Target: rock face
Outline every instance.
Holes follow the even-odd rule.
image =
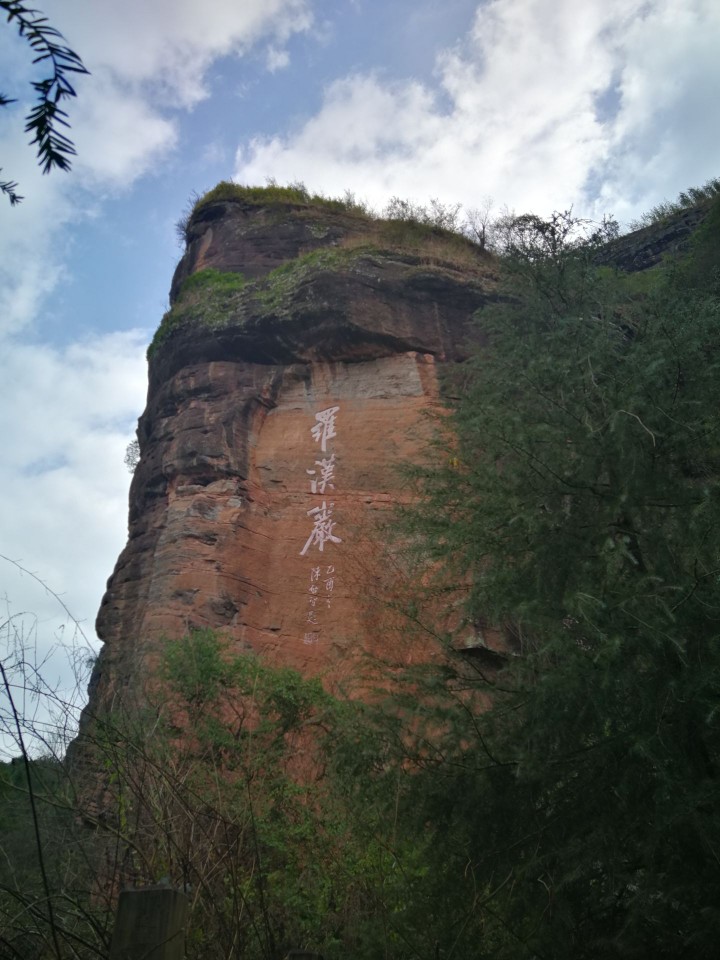
[[[429,429],[426,412],[440,406],[439,368],[463,359],[476,332],[471,315],[495,296],[491,261],[479,248],[434,230],[404,238],[397,224],[379,224],[359,215],[310,204],[261,204],[229,199],[204,204],[189,222],[187,250],[172,281],[172,305],[150,350],[148,402],[138,426],[141,457],[130,492],[129,539],[113,573],[98,616],[98,634],[105,643],[91,686],[91,711],[138,684],[165,637],[177,637],[192,628],[211,627],[222,631],[241,650],[251,649],[278,663],[321,677],[330,689],[358,689],[371,682],[374,662],[401,663],[428,653],[403,642],[402,633],[378,629],[395,558],[380,523],[406,494],[397,464],[418,458]]]
[[[597,259],[598,264],[612,265],[626,272],[631,273],[650,269],[660,263],[664,256],[684,252],[694,232],[706,217],[709,211],[709,203],[705,202],[669,215],[666,219],[622,236],[608,245]]]

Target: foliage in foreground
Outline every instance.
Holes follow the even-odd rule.
[[[233,656],[224,640],[210,631],[199,631],[167,645],[163,700],[150,696],[144,707],[95,719],[80,751],[66,764],[50,759],[29,761],[50,896],[36,867],[34,826],[27,802],[22,758],[0,769],[0,956],[25,960],[107,957],[118,889],[166,882],[187,892],[190,906],[186,957],[279,960],[292,948],[319,948],[326,957],[376,956],[375,947],[386,939],[383,916],[390,910],[378,898],[392,900],[402,884],[394,870],[397,860],[373,827],[384,815],[383,793],[364,792],[358,810],[352,782],[370,783],[382,767],[384,735],[361,720],[364,707],[332,700],[318,684],[288,669],[270,669],[251,655]]]
[[[714,957],[720,929],[720,816],[718,781],[720,754],[720,485],[720,202],[716,205],[687,258],[659,269],[649,291],[639,295],[624,276],[591,266],[598,238],[577,236],[567,215],[525,224],[506,261],[508,302],[481,320],[490,340],[487,349],[459,377],[461,399],[450,422],[443,467],[414,472],[423,504],[408,522],[442,577],[468,585],[468,619],[505,624],[516,654],[496,682],[493,711],[481,718],[459,713],[445,744],[442,778],[432,771],[424,778],[425,799],[414,808],[445,839],[446,882],[471,870],[488,902],[472,919],[511,935],[496,957]]]

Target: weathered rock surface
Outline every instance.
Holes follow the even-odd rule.
[[[429,653],[403,641],[403,632],[379,627],[395,562],[379,523],[406,494],[397,464],[418,458],[430,428],[425,414],[439,405],[438,369],[466,357],[468,340],[479,336],[471,316],[492,297],[494,283],[489,258],[470,245],[459,252],[434,235],[416,249],[369,247],[362,242],[374,224],[313,208],[264,208],[225,202],[206,206],[190,224],[188,250],[173,280],[174,299],[182,305],[182,278],[207,267],[259,278],[284,261],[297,262],[319,245],[349,245],[349,256],[309,265],[269,299],[262,284],[231,300],[220,321],[204,322],[201,301],[154,346],[150,362],[148,403],[139,423],[141,458],[131,486],[128,544],[120,556],[98,615],[98,633],[105,643],[93,681],[91,711],[143,682],[145,667],[166,637],[177,637],[193,627],[217,627],[241,649],[257,650],[270,660],[322,677],[330,688],[362,688],[372,677],[375,662],[402,663]]]
[[[185,279],[196,271],[209,268],[241,273],[252,278],[264,276],[281,265],[318,249],[336,246],[350,235],[356,238],[372,233],[373,221],[341,210],[331,210],[315,205],[274,204],[263,206],[240,200],[222,200],[202,206],[188,224],[186,251],[176,269],[171,286],[170,301],[175,302]]]
[[[628,273],[646,270],[656,266],[665,256],[685,251],[692,235],[708,214],[709,206],[706,202],[697,206],[682,210],[667,217],[665,221],[653,224],[620,237],[608,245],[598,259],[598,263],[611,264]]]

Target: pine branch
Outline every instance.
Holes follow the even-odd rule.
[[[48,76],[31,84],[38,98],[36,104],[26,117],[25,132],[33,134],[30,145],[37,144],[38,161],[45,175],[55,168],[67,171],[71,168],[70,158],[76,154],[74,143],[58,128],[68,127],[67,114],[60,104],[77,95],[68,78],[68,74],[89,74],[79,55],[61,42],[65,38],[37,10],[29,8],[17,0],[0,0],[0,11],[7,13],[7,23],[16,23],[20,37],[26,40],[35,54],[33,64],[48,62],[50,69]],[[24,199],[15,192],[17,185],[13,180],[0,183],[0,190],[9,197],[12,206]],[[0,94],[0,106],[5,106],[14,101]]]
[[[13,206],[18,204],[24,198],[15,192],[18,185],[16,181],[0,181],[0,192],[8,196],[11,205]]]

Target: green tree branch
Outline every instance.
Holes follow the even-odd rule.
[[[48,75],[31,83],[36,95],[36,104],[26,116],[25,132],[32,134],[31,145],[36,144],[38,161],[45,175],[55,168],[70,171],[72,157],[76,153],[72,140],[59,128],[69,128],[67,113],[61,105],[77,95],[68,77],[73,74],[89,74],[79,55],[61,42],[64,38],[38,10],[29,8],[18,0],[0,0],[0,11],[6,14],[7,22],[17,25],[19,36],[28,43],[34,55],[33,64],[46,63],[49,68]],[[18,183],[11,180],[0,181],[0,192],[7,196],[12,206],[18,204],[23,198],[17,192]],[[15,100],[0,93],[0,106],[6,106]]]

